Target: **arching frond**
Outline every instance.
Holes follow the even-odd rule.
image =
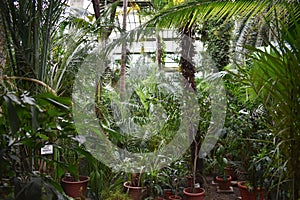
[[[195,0],[174,6],[170,6],[162,10],[155,15],[148,23],[152,23],[157,25],[161,27],[177,27],[182,25],[189,21],[191,25],[197,22],[204,21],[212,17],[222,19],[227,19],[223,22],[226,23],[230,19],[236,18],[240,16],[249,19],[257,15],[262,13],[266,16],[270,16],[270,15],[275,7],[283,7],[282,3],[275,3],[275,1],[265,0],[257,1],[259,0],[246,0],[230,1],[232,0],[225,1],[203,0]],[[284,12],[281,13],[284,14]]]

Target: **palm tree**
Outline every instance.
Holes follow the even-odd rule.
[[[9,60],[9,65],[12,69],[12,75],[20,77],[24,77],[33,78],[46,83],[49,61],[50,51],[54,30],[55,32],[55,27],[59,19],[64,8],[64,0],[44,1],[40,0],[38,1],[1,1],[0,5],[2,14],[1,16],[8,44]],[[28,91],[30,87],[27,83],[19,84],[20,89],[25,87]]]
[[[104,27],[104,30],[102,31],[101,32],[100,40],[104,41],[108,39],[114,27],[114,23],[116,18],[116,13],[117,5],[120,3],[116,1],[118,0],[113,0],[109,2],[108,2],[104,0],[92,0],[93,7],[94,13],[95,18],[97,22],[96,22],[98,26],[100,26]]]
[[[272,131],[282,157],[283,161],[287,163],[287,169],[284,180],[288,182],[288,190],[292,194],[290,198],[295,200],[299,199],[300,185],[298,181],[300,177],[299,167],[300,161],[300,154],[298,148],[300,144],[300,122],[299,114],[300,106],[299,102],[300,86],[300,67],[299,69],[300,57],[299,53],[300,43],[298,36],[300,33],[300,25],[299,21],[300,7],[299,3],[292,6],[287,4],[287,9],[289,12],[289,17],[283,20],[279,18],[273,22],[268,20],[266,23],[269,28],[275,27],[274,32],[276,43],[268,42],[270,50],[262,50],[258,48],[247,48],[251,51],[256,53],[254,57],[252,53],[248,58],[250,57],[252,62],[252,66],[249,71],[241,70],[240,73],[244,77],[243,82],[249,84],[248,86],[253,89],[257,97],[258,101],[262,103],[269,117],[269,126]]]
[[[156,24],[160,27],[171,27],[176,28],[186,25],[190,28],[194,23],[202,23],[210,19],[217,19],[217,21],[223,21],[224,26],[228,21],[233,19],[239,21],[237,28],[238,32],[236,42],[239,45],[241,52],[244,52],[245,44],[254,46],[268,44],[274,35],[282,35],[283,33],[278,34],[276,33],[270,34],[273,27],[268,26],[266,32],[266,23],[265,19],[269,20],[289,16],[289,9],[286,9],[286,5],[300,6],[297,1],[271,1],[267,0],[259,1],[248,1],[244,0],[228,1],[217,1],[200,0],[196,1],[189,1],[167,9],[160,10],[148,23],[150,25]],[[275,98],[281,101],[283,99],[288,100],[285,102],[290,102],[295,103],[295,96],[297,88],[295,83],[291,83],[288,88],[285,88],[286,91],[294,92],[293,94],[289,93],[280,100],[279,95],[284,95],[280,93],[284,90],[283,86],[278,87],[275,94],[272,91],[274,86],[268,86],[267,93],[261,93],[262,89],[267,87],[263,85],[256,86],[256,91],[266,102],[271,95],[275,95]],[[294,182],[293,187],[294,199],[298,199],[299,187],[295,178],[299,176],[294,167],[298,164],[299,157],[293,158],[291,156],[292,152],[288,151],[287,156],[287,160],[294,160],[290,162],[291,166],[288,170],[294,175],[290,176]],[[292,124],[290,124],[286,127],[275,126],[278,130],[274,132],[283,131],[288,127],[289,132],[285,135],[289,136],[283,140],[286,141],[290,140],[294,142],[286,144],[296,146],[300,145],[295,142],[300,140],[294,135],[299,135]],[[184,75],[192,84],[193,76],[193,68],[181,60],[181,69],[184,73],[188,73],[191,75]],[[296,117],[292,111],[297,110],[282,107],[281,116],[286,116],[288,120],[292,116]],[[256,76],[261,78],[261,80],[254,83],[272,83],[266,77]],[[267,73],[268,69],[275,72],[274,65],[263,69],[263,65],[261,65],[260,69]],[[297,19],[292,22],[297,25],[299,19],[299,12],[297,9],[293,17]],[[300,73],[293,70],[293,74],[285,75],[293,80],[297,78],[292,76]],[[276,110],[277,102],[270,107],[269,102],[268,101],[266,107]],[[298,66],[296,57],[292,56],[295,61],[294,66]],[[191,30],[183,29],[186,34]],[[274,10],[278,11],[275,17],[274,15]],[[287,110],[291,110],[292,113],[287,114]],[[290,65],[288,64],[282,66],[283,68]],[[278,26],[274,28],[280,29],[282,27]],[[291,37],[287,39],[292,43]],[[259,61],[258,63],[262,63],[266,64],[268,63]],[[288,107],[294,104],[286,104]],[[282,51],[286,51],[285,47]],[[282,29],[287,31],[287,28]],[[255,31],[253,33],[253,26]],[[283,63],[281,61],[277,63]]]
[[[67,0],[55,0],[47,1],[43,0],[33,1],[23,1],[0,1],[1,13],[1,18],[7,43],[7,63],[8,73],[6,79],[12,79],[17,80],[18,87],[34,92],[38,92],[44,89],[37,87],[36,83],[45,87],[56,93],[66,95],[70,94],[70,79],[74,78],[75,67],[79,62],[84,54],[83,48],[78,48],[83,42],[88,41],[87,36],[87,28],[79,33],[73,34],[69,28],[68,33],[62,32],[73,25],[73,17],[66,18],[64,14]],[[93,27],[89,27],[90,31]]]

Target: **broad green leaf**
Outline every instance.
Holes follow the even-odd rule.
[[[17,114],[17,112],[15,106],[12,104],[11,99],[6,96],[4,96],[4,99],[7,105],[8,112],[8,116],[10,127],[12,134],[16,134],[18,131],[19,130],[21,121],[20,120]]]
[[[38,137],[42,139],[47,140],[50,138],[44,134],[40,134],[40,133],[36,135]]]

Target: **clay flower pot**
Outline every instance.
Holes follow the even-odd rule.
[[[228,190],[230,189],[232,177],[230,176],[227,177],[227,179],[225,179],[221,176],[216,176],[216,181],[218,184],[219,189],[222,190]]]
[[[254,190],[249,190],[245,184],[247,182],[243,181],[242,182],[238,182],[238,186],[240,191],[240,194],[243,200],[264,200],[265,198],[265,190],[260,188],[252,189]]]
[[[130,182],[126,182],[125,181],[124,186],[128,192],[128,195],[131,199],[136,200],[143,200],[146,194],[146,188],[132,186],[131,187]]]
[[[68,177],[63,177],[61,181],[62,187],[65,193],[69,196],[75,199],[85,199],[85,195],[84,197],[87,187],[87,185],[90,179],[90,177],[86,176],[79,176],[79,181],[75,181],[73,178],[73,180]]]
[[[193,193],[191,188],[185,188],[183,191],[186,200],[204,200],[205,194],[205,189],[203,188],[195,188],[195,190]]]

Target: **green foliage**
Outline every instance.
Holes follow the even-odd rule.
[[[163,176],[162,178],[160,173],[159,175],[159,171],[155,170],[157,171],[151,171],[145,174],[144,183],[143,185],[146,187],[147,187],[147,196],[150,197],[146,199],[155,198],[156,198],[163,195],[163,191],[162,184]]]
[[[300,42],[298,36],[300,32],[299,22],[296,21],[296,17],[299,13],[299,6],[294,8],[287,7],[290,11],[290,20],[293,22],[294,28],[290,29],[286,24],[276,20],[275,23],[269,22],[270,26],[274,25],[278,31],[276,40],[276,44],[269,42],[270,52],[254,49],[255,55],[252,56],[253,61],[253,67],[250,76],[250,81],[259,99],[262,103],[270,116],[270,127],[278,140],[278,146],[280,142],[281,151],[288,161],[288,167],[289,171],[288,176],[292,179],[296,179],[300,178],[300,174],[297,166],[299,166],[300,155],[296,147],[300,145],[299,130],[300,130],[299,115],[298,111],[300,110],[299,98],[300,90],[300,79],[299,56]],[[297,185],[293,187],[295,194],[299,192],[300,186]]]
[[[208,79],[204,78],[196,78],[197,91],[198,103],[200,105],[199,120],[199,126],[198,131],[200,131],[200,133],[199,135],[203,138],[207,132],[209,126],[209,122],[211,117],[211,104],[210,93],[209,95],[211,85],[210,84]]]
[[[271,131],[270,135],[274,142],[274,147],[267,146],[269,150],[273,149],[274,154],[268,155],[272,162],[270,166],[277,166],[278,170],[276,172],[268,171],[268,176],[274,178],[272,185],[277,181],[277,196],[281,193],[278,185],[285,180],[287,185],[292,184],[293,186],[287,186],[289,192],[290,198],[298,199],[300,185],[291,183],[300,176],[297,167],[299,164],[299,151],[295,149],[299,144],[299,117],[298,112],[299,108],[299,82],[299,47],[300,49],[298,35],[300,31],[298,18],[299,14],[299,4],[295,4],[292,8],[290,4],[285,4],[285,10],[288,10],[290,15],[282,21],[279,20],[271,21],[266,20],[266,24],[276,37],[274,42],[269,41],[267,48],[260,48],[248,47],[253,53],[248,55],[249,60],[246,67],[238,67],[238,72],[236,74],[240,82],[251,89],[256,104],[261,104],[262,109],[265,114],[263,118],[267,125],[267,129]],[[263,161],[268,157],[264,155],[264,159],[258,159],[254,156],[251,156],[254,163],[258,160]],[[281,166],[286,166],[288,170],[284,171]],[[252,166],[251,169],[253,170],[258,168]],[[274,15],[276,19],[277,13],[276,11]],[[259,155],[263,155],[263,151]]]
[[[180,105],[177,94],[170,94],[159,81],[157,70],[147,64],[148,69],[144,68],[146,73],[151,73],[146,77],[139,77],[139,75],[134,75],[135,71],[132,69],[137,69],[137,66],[132,66],[130,70],[134,71],[129,72],[131,77],[128,80],[127,86],[131,95],[125,108],[119,98],[115,89],[111,87],[110,82],[108,83],[103,82],[101,97],[101,103],[97,106],[102,109],[101,122],[101,126],[105,128],[108,132],[110,140],[116,144],[126,148],[132,152],[137,152],[141,151],[146,152],[153,152],[161,146],[169,143],[176,133],[179,127]],[[135,132],[134,126],[132,129],[124,131],[125,130],[120,129],[120,123],[133,123],[131,124],[139,127],[140,132]],[[121,114],[128,118],[127,122],[118,121],[118,114]],[[159,119],[156,112],[164,113],[164,120]],[[139,134],[136,137],[135,134]],[[171,84],[175,83],[166,83]]]
[[[121,191],[110,191],[105,199],[108,200],[131,200],[131,198],[129,198],[127,194],[125,194]]]
[[[47,67],[49,63],[49,59],[52,40],[52,35],[55,30],[55,27],[63,10],[65,0],[55,0],[47,2],[42,0],[36,1],[25,1],[21,0],[19,1],[1,1],[0,6],[3,14],[1,15],[5,30],[7,42],[8,42],[8,49],[10,57],[9,64],[10,68],[9,75],[24,76],[38,79],[44,82],[47,75]],[[27,89],[29,90],[28,83],[23,85],[19,85],[19,87],[27,85]]]
[[[158,173],[157,181],[161,187],[161,189],[171,189],[173,194],[177,195],[182,194],[183,188],[185,188],[187,184],[186,181],[186,177],[191,174],[189,174],[189,162],[187,158],[187,153],[184,158],[173,163],[169,166],[161,169]]]
[[[37,92],[44,91],[44,88],[41,88],[32,81],[23,81],[24,77],[29,78],[33,78],[51,88],[60,95],[66,96],[70,96],[75,75],[78,67],[86,56],[89,49],[91,48],[90,44],[97,36],[97,32],[101,29],[97,29],[94,23],[89,23],[79,17],[75,17],[70,12],[67,18],[64,11],[67,7],[65,0],[60,0],[46,1],[42,0],[36,1],[20,1],[9,2],[2,1],[0,5],[3,12],[1,16],[4,24],[3,26],[6,34],[8,57],[6,66],[3,71],[5,75],[17,77],[20,81],[17,82],[19,88],[22,88],[32,92]]]
[[[231,19],[235,17],[245,17],[246,19],[250,19],[254,16],[259,14],[264,13],[265,16],[269,17],[272,13],[274,7],[272,7],[274,1],[262,0],[264,1],[250,1],[244,0],[232,1],[230,0],[226,1],[200,0],[202,1],[195,0],[193,1],[185,1],[184,3],[176,5],[177,6],[172,5],[160,10],[149,22],[149,24],[156,24],[160,27],[180,27],[184,24],[190,25],[210,19],[214,18],[220,21],[224,21],[224,23]],[[279,3],[275,5],[281,8],[282,4]]]
[[[218,168],[218,176],[223,176],[224,179],[226,179],[227,175],[225,169],[224,169],[228,164],[228,159],[226,157],[225,147],[222,144],[218,143],[216,148],[214,157],[218,166],[219,170]]]
[[[208,20],[202,24],[200,30],[196,30],[201,37],[201,40],[205,45],[209,54],[214,62],[216,66],[219,70],[221,70],[226,66],[229,64],[231,52],[230,53],[232,33],[233,23],[231,22],[227,22],[224,26],[224,21],[217,19],[212,18]],[[200,29],[198,28],[196,27],[196,29]]]
[[[115,198],[126,199],[126,195],[119,193],[121,192],[123,188],[122,183],[123,182],[122,175],[121,173],[116,173],[111,170],[111,169],[91,155],[91,153],[81,147],[77,147],[76,149],[78,153],[86,159],[82,162],[85,166],[88,165],[87,175],[90,176],[90,185],[92,194],[95,199],[108,199],[112,198],[113,199]]]
[[[59,141],[65,139],[71,139],[74,133],[70,120],[69,111],[70,101],[66,99],[57,97],[51,94],[40,94],[34,97],[27,92],[17,91],[11,91],[3,90],[6,92],[1,94],[0,105],[1,149],[1,179],[21,179],[21,183],[14,183],[16,188],[21,186],[17,184],[26,184],[29,182],[23,177],[32,176],[33,171],[37,171],[50,175],[57,180],[63,173],[59,173],[60,168],[66,169],[68,165],[60,162],[55,156],[57,154],[44,156],[40,154],[40,149],[46,144],[54,144],[54,152],[61,148]],[[60,186],[55,188],[61,191]]]

